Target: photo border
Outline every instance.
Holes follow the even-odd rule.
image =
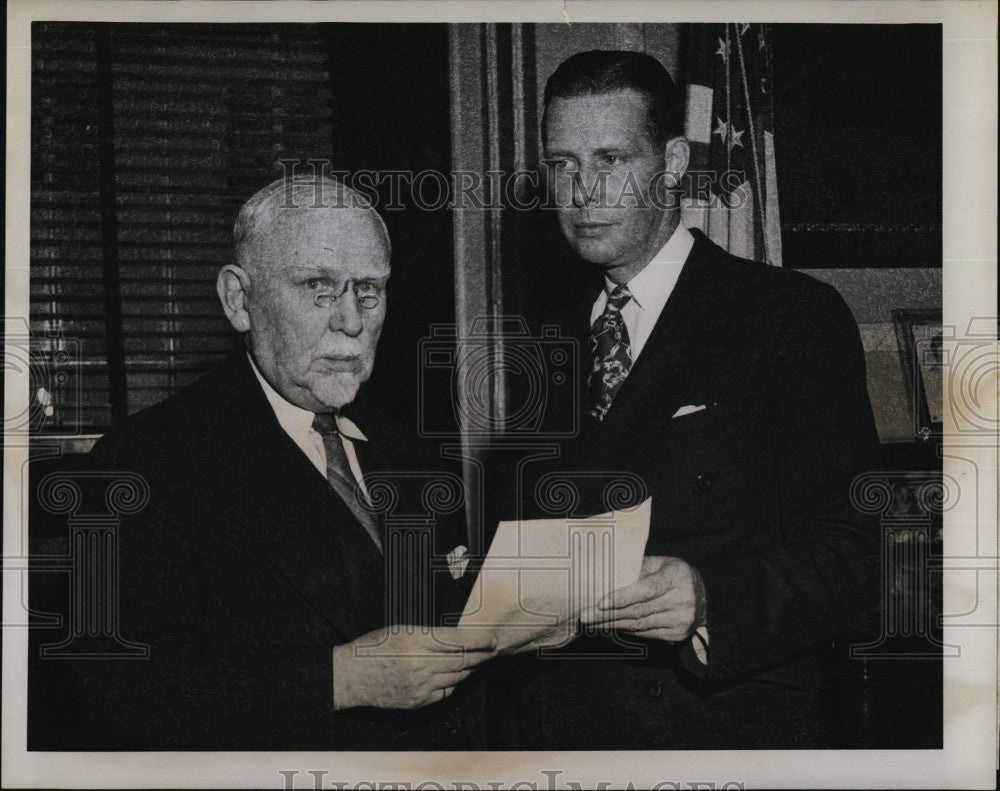
[[[997,445],[995,431],[955,432],[949,400],[958,383],[945,391],[944,473],[969,481],[968,469],[975,468],[977,485],[945,512],[944,611],[962,616],[945,617],[944,642],[961,646],[961,656],[944,660],[944,750],[717,751],[526,753],[349,753],[327,752],[223,753],[46,753],[26,751],[27,629],[12,626],[3,633],[3,787],[170,787],[313,788],[317,778],[324,788],[399,782],[436,783],[450,789],[463,782],[492,787],[555,788],[574,782],[585,788],[607,781],[614,787],[727,787],[801,787],[994,788],[997,738]],[[944,142],[943,323],[958,330],[956,341],[972,335],[996,353],[995,338],[973,332],[984,321],[996,327],[996,3],[862,1],[669,3],[624,2],[609,4],[582,1],[457,3],[453,2],[209,2],[9,0],[7,11],[7,87],[6,316],[27,316],[30,140],[30,23],[34,20],[73,20],[189,22],[510,21],[567,24],[578,22],[724,22],[737,18],[770,22],[943,23]],[[27,440],[4,439],[4,624],[22,603],[21,574],[8,561],[27,547],[22,475],[28,456]],[[26,373],[5,378],[5,399],[16,407],[27,398]]]

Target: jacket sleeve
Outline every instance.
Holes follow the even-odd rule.
[[[200,549],[200,508],[177,464],[157,464],[157,450],[123,430],[98,442],[91,455],[92,470],[139,472],[150,486],[149,504],[135,515],[123,518],[118,529],[118,628],[123,639],[149,648],[145,658],[67,658],[61,671],[68,677],[74,749],[269,749],[331,739],[336,725],[332,703],[332,645],[272,646],[247,633],[237,646],[216,641],[205,616],[208,576],[213,573]],[[302,732],[305,724],[328,723],[327,734]]]
[[[206,538],[225,509],[210,471],[199,467],[194,452],[187,467],[175,461],[183,456],[163,432],[135,432],[130,425],[98,443],[91,456],[95,469],[137,471],[149,484],[150,500],[145,509],[122,521],[119,533],[119,592],[121,637],[150,647],[147,659],[71,660],[64,667],[70,678],[73,727],[62,729],[76,740],[62,749],[147,750],[347,749],[366,750],[429,749],[460,744],[479,709],[468,684],[444,702],[413,711],[382,710],[366,707],[336,712],[333,707],[333,647],[354,639],[310,611],[285,611],[285,607],[310,607],[288,595],[293,586],[268,578],[255,600],[269,609],[257,618],[226,610],[239,604],[218,585],[244,569],[235,546],[220,545],[218,531],[214,543],[206,546]],[[302,618],[301,631],[284,632],[270,620],[281,617]],[[212,627],[225,617],[225,636]]]
[[[877,464],[878,442],[866,386],[864,358],[856,322],[839,294],[827,285],[802,291],[791,301],[771,355],[767,379],[767,410],[780,508],[780,539],[758,553],[716,554],[697,565],[706,585],[710,643],[707,676],[713,680],[772,664],[820,642],[857,633],[876,606],[880,546],[878,522],[864,516],[851,505],[850,492],[853,479]],[[685,663],[691,670],[700,671],[696,664]]]

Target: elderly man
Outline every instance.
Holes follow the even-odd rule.
[[[370,374],[386,311],[386,286],[390,273],[390,243],[382,219],[357,195],[334,180],[278,180],[250,198],[235,221],[235,259],[218,274],[217,289],[226,317],[244,339],[244,350],[208,376],[159,405],[137,414],[96,445],[92,458],[105,469],[137,471],[150,483],[151,503],[120,529],[120,624],[125,639],[150,645],[149,660],[78,663],[80,746],[110,749],[463,749],[477,746],[478,707],[454,688],[494,651],[490,636],[435,626],[435,612],[460,610],[464,600],[449,574],[432,571],[430,551],[398,552],[363,475],[407,471],[433,476],[433,464],[423,461],[405,433],[355,396]],[[406,513],[423,514],[419,492],[408,492],[401,474],[394,507]],[[449,534],[440,523],[432,552],[442,556],[463,540],[459,530]],[[412,612],[412,623],[398,624],[386,619],[400,611]]]
[[[640,478],[652,500],[651,526],[640,580],[614,592],[581,617],[591,636],[538,663],[540,689],[524,721],[541,726],[525,743],[548,749],[808,748],[819,744],[817,652],[832,640],[850,634],[877,594],[878,531],[851,507],[851,480],[875,464],[877,445],[857,327],[838,292],[806,275],[737,259],[681,224],[676,192],[688,165],[688,145],[683,135],[683,94],[656,60],[642,53],[593,51],[571,56],[546,84],[543,130],[561,231],[580,258],[594,269],[599,281],[584,304],[565,306],[564,325],[590,354],[581,385],[582,434],[557,463],[566,474],[620,470]],[[606,503],[592,502],[588,510],[604,511]]]

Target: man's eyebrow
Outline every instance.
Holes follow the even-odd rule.
[[[604,146],[593,149],[591,153],[595,155],[601,155],[615,153],[630,153],[632,149],[624,146]],[[578,158],[577,154],[573,152],[557,149],[546,149],[544,153],[546,158],[564,157],[571,158]]]
[[[336,271],[320,266],[298,265],[288,266],[287,271],[296,276],[300,276],[309,275],[334,280],[345,273],[339,270]],[[352,277],[346,278],[358,282],[385,282],[389,280],[391,273],[387,273],[380,275],[375,275]]]

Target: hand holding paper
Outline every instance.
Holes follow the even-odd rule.
[[[705,598],[704,587],[698,571],[680,558],[650,556],[643,559],[641,575],[637,581],[610,594],[595,605],[581,613],[581,621],[585,624],[598,624],[630,632],[640,637],[658,639],[670,642],[680,642],[688,638],[694,630],[705,623]]]
[[[580,613],[603,599],[613,590],[627,586],[638,579],[649,528],[651,499],[634,508],[606,513],[583,519],[556,519],[501,522],[491,545],[460,622],[460,626],[487,629],[496,634],[500,652],[513,652],[546,646],[559,646],[573,638]]]
[[[397,625],[370,632],[352,642],[336,646],[333,651],[334,708],[339,710],[362,706],[395,709],[413,709],[442,700],[450,695],[458,683],[471,674],[476,667],[496,654],[496,641],[493,636],[479,631],[450,628],[439,628],[433,631]]]

